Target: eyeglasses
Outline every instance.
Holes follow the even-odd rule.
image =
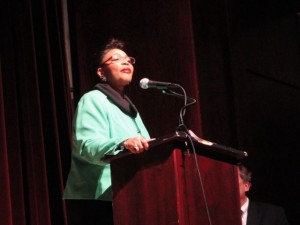
[[[113,55],[105,61],[99,65],[101,66],[108,62],[109,61],[111,61],[111,63],[117,63],[121,61],[125,61],[124,60],[129,63],[133,65],[134,63],[135,65],[135,60],[136,62],[135,58],[127,56],[124,57],[119,54],[115,54]]]

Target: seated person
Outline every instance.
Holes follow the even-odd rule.
[[[273,205],[259,202],[255,202],[249,199],[246,194],[250,190],[251,184],[251,173],[244,165],[239,165],[239,183],[240,199],[242,218],[242,225],[289,225],[283,208],[278,206]]]

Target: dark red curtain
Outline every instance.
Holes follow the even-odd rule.
[[[70,132],[74,105],[82,94],[91,89],[98,79],[90,67],[92,56],[108,37],[122,38],[129,43],[128,53],[137,58],[134,79],[127,92],[137,106],[151,135],[156,137],[172,133],[177,128],[182,100],[166,95],[155,89],[142,90],[139,86],[139,80],[145,77],[153,80],[174,82],[184,86],[188,96],[197,99],[197,104],[189,108],[184,118],[188,128],[204,138],[249,152],[249,164],[255,172],[254,186],[251,195],[256,199],[284,206],[291,224],[299,224],[297,212],[300,200],[295,191],[299,189],[299,161],[297,156],[299,127],[299,70],[299,5],[296,0],[286,1],[278,0],[270,1],[201,0],[129,1],[123,2],[116,0],[71,0],[13,0],[1,2],[1,35],[0,114],[0,165],[1,191],[0,218],[1,224],[13,225],[18,224],[43,225],[67,224],[62,192],[70,165]]]
[[[70,149],[70,121],[72,108],[65,53],[62,13],[62,3],[58,1],[2,1],[1,13],[4,19],[3,24],[1,48],[2,52],[1,63],[0,97],[1,151],[0,163],[1,167],[1,207],[0,218],[1,224],[11,225],[16,224],[66,224],[64,206],[62,199],[63,182],[64,178],[63,169],[68,163],[63,154],[69,155]]]
[[[175,82],[182,85],[186,89],[188,96],[198,99],[198,93],[190,7],[189,2],[181,1],[152,1],[148,2],[134,1],[127,1],[125,5],[117,1],[77,1],[69,2],[70,24],[70,39],[67,35],[65,1],[32,1],[28,0],[18,1],[14,0],[3,3],[2,13],[5,19],[2,45],[3,53],[1,60],[0,98],[1,142],[1,210],[0,219],[2,224],[11,225],[16,224],[45,225],[67,224],[65,208],[62,198],[63,187],[70,164],[70,134],[73,105],[71,96],[75,95],[75,103],[82,94],[87,91],[97,82],[96,75],[89,69],[90,57],[108,37],[118,37],[130,43],[129,53],[137,58],[136,77],[128,92],[138,107],[152,136],[159,136],[173,133],[178,126],[179,112],[184,102],[180,99],[164,95],[158,90],[142,90],[137,83],[144,77],[155,80]],[[188,109],[185,118],[188,127],[200,136],[201,129],[199,101],[193,107]],[[74,94],[69,77],[70,68],[73,69]],[[70,58],[68,47],[69,39],[71,48],[72,64],[69,64]]]

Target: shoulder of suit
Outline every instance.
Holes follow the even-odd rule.
[[[280,211],[284,211],[283,207],[276,205],[268,203],[261,202],[251,201],[249,202],[254,205],[255,205],[255,206],[265,210]]]

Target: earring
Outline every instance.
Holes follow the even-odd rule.
[[[107,78],[105,76],[101,76],[100,78],[102,82],[105,82],[103,83],[107,82]]]

